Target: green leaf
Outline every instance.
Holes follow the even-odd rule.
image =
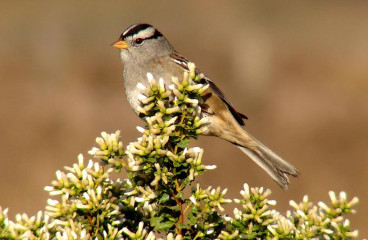
[[[184,223],[180,223],[178,226],[179,229],[189,229],[189,227],[185,224]]]
[[[167,230],[171,228],[171,227],[176,223],[171,221],[168,221],[164,222],[160,222],[159,224],[155,225],[155,229],[160,231],[161,230]]]
[[[183,194],[183,192],[179,192],[176,196],[178,198],[182,198]]]
[[[168,201],[170,198],[170,196],[166,193],[165,192],[159,200],[160,203],[164,203]]]
[[[187,217],[188,219],[188,223],[191,225],[195,225],[197,221],[197,220],[193,214],[194,213],[190,212]]]
[[[191,184],[192,180],[191,180],[188,178],[187,178],[183,181],[182,182],[180,186],[182,189],[187,186]]]
[[[238,220],[234,220],[232,223],[236,228],[237,229],[242,232],[244,229],[245,231],[245,225],[244,227],[243,223]]]
[[[159,224],[160,224],[160,223],[163,219],[163,217],[155,217],[151,218],[151,225],[155,227],[156,226]]]
[[[180,209],[181,208],[177,205],[173,206],[167,206],[165,207],[174,211],[179,211]]]
[[[189,140],[190,139],[186,138],[182,140],[177,144],[178,146],[178,147],[182,148],[186,148],[189,144]]]
[[[178,162],[174,161],[173,164],[174,167],[177,168],[181,166],[181,162]],[[176,172],[179,173],[181,172]]]

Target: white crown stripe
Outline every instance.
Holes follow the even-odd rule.
[[[153,35],[154,37],[155,32],[155,29],[152,27],[148,28],[147,28],[143,30],[142,30],[135,35],[137,36],[135,37],[144,39],[151,38]]]
[[[127,34],[130,36],[137,36],[138,38],[142,38],[144,39],[149,38],[153,36],[154,36],[156,30],[154,27],[147,25],[149,26],[145,26],[145,28],[141,28],[142,26],[142,24],[138,24],[130,27],[126,30],[123,32],[122,36],[126,36]],[[134,28],[138,28],[137,32],[132,30],[136,29]],[[133,33],[134,31],[134,34],[131,34]],[[131,31],[132,33],[130,33]]]
[[[125,30],[122,35],[125,36],[126,34],[127,33],[132,29],[136,27],[137,26],[139,25],[132,25],[132,26]]]

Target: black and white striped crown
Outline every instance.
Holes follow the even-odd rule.
[[[136,24],[129,27],[121,34],[120,38],[123,39],[127,38],[128,37],[137,36],[143,40],[156,38],[164,36],[161,33],[151,25],[149,24],[144,23],[142,24]]]

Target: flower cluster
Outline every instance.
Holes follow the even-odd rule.
[[[96,140],[97,146],[88,152],[100,162],[87,161],[79,154],[77,163],[72,166],[56,172],[56,180],[44,189],[51,195],[44,212],[38,212],[35,216],[29,217],[25,214],[17,214],[14,222],[8,219],[8,210],[0,208],[0,239],[162,239],[173,240],[206,239],[349,239],[357,236],[359,232],[350,230],[349,220],[345,219],[345,214],[354,213],[353,207],[359,201],[356,197],[349,202],[344,191],[338,196],[330,191],[331,207],[321,202],[316,205],[310,202],[307,195],[300,204],[290,200],[291,210],[284,216],[273,209],[277,202],[268,199],[272,191],[261,188],[250,188],[246,183],[241,193],[241,198],[232,200],[225,197],[227,189],[208,187],[203,189],[199,183],[193,185],[191,191],[185,191],[195,180],[198,175],[217,167],[213,165],[202,164],[203,150],[197,147],[188,148],[189,140],[208,130],[208,116],[202,112],[202,96],[209,87],[203,79],[203,75],[196,73],[194,64],[190,63],[182,79],[173,78],[170,86],[165,85],[163,79],[154,79],[152,74],[148,73],[146,82],[139,83],[137,87],[143,93],[137,96],[141,103],[137,110],[141,118],[145,119],[145,126],[136,127],[142,136],[124,147],[119,130],[111,134],[103,133]],[[224,205],[233,201],[238,205],[233,212],[233,217],[224,214]],[[123,180],[111,178],[110,173],[114,171],[119,173],[125,170],[127,177]]]
[[[347,201],[347,196],[345,192],[340,192],[338,198],[334,192],[330,191],[329,193],[331,201],[331,207],[322,202],[318,202],[318,206],[313,205],[309,200],[307,195],[304,197],[302,202],[298,204],[294,201],[290,201],[290,205],[295,209],[292,211],[288,211],[287,216],[291,225],[295,226],[295,235],[297,238],[304,237],[318,237],[326,239],[347,239],[358,236],[358,230],[352,231],[350,229],[350,223],[348,219],[344,219],[343,214],[351,213],[356,211],[351,208],[358,203],[358,198],[354,197],[351,201]]]
[[[112,134],[107,134],[106,132],[102,132],[100,137],[95,138],[98,145],[98,149],[97,147],[93,147],[88,153],[98,159],[102,160],[102,164],[112,164],[115,171],[120,172],[121,168],[125,166],[125,162],[121,159],[125,155],[122,142],[120,136],[120,132],[119,130]]]
[[[352,208],[359,202],[356,197],[348,202],[345,192],[341,192],[338,199],[334,192],[330,191],[331,207],[322,202],[318,202],[318,206],[309,201],[308,196],[304,196],[303,201],[298,204],[294,201],[290,201],[290,205],[295,209],[287,211],[286,217],[282,215],[278,212],[269,208],[276,205],[276,201],[266,199],[272,193],[268,188],[265,192],[262,188],[251,188],[246,184],[244,184],[244,189],[240,192],[243,198],[234,200],[236,203],[241,204],[241,209],[234,208],[234,219],[230,219],[231,223],[231,227],[221,233],[218,239],[350,239],[358,236],[358,230],[351,231],[348,219],[344,219],[343,214],[354,212]]]

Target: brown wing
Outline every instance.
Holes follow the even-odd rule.
[[[238,123],[242,126],[244,126],[244,122],[243,119],[248,119],[245,115],[236,111],[229,100],[227,99],[222,91],[207,77],[205,77],[201,79],[201,80],[208,84],[209,84],[210,88],[216,93],[227,106],[231,113]],[[178,53],[174,51],[170,56],[176,64],[177,64],[187,70],[189,70],[187,65],[188,61],[187,59],[186,59]],[[197,68],[196,67],[196,72],[198,75],[201,71]]]

